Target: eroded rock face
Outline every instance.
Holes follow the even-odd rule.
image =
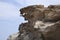
[[[57,22],[53,25],[46,28],[43,34],[44,34],[44,35],[46,39],[44,40],[60,40],[60,22],[59,21]]]
[[[6,39],[8,40],[17,40],[17,35],[18,37],[19,33],[18,31],[17,33],[15,33],[11,35]]]
[[[28,20],[28,22],[24,23],[22,23],[20,24],[18,29],[19,31],[19,35],[18,36],[14,38],[13,40],[15,39],[16,38],[16,40],[60,40],[60,5],[51,5],[47,7],[45,7],[42,5],[31,5],[33,6],[28,6],[21,9],[20,10],[21,17],[22,16],[26,19],[24,20]],[[12,40],[12,39],[9,39],[11,40]],[[13,35],[12,34],[12,36],[13,36]]]

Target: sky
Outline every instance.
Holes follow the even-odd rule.
[[[20,16],[20,14],[19,10],[24,7],[31,5],[37,5],[41,4],[45,6],[51,5],[55,5],[60,4],[60,0],[0,0],[0,40],[5,40],[9,37],[8,36],[17,32],[18,32],[18,30],[19,24],[20,24],[24,22],[25,22],[23,17]]]

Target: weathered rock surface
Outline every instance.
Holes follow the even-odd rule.
[[[6,39],[9,40],[17,40],[17,36],[19,35],[19,32],[16,33],[11,35]]]
[[[20,12],[21,16],[22,16],[26,19],[24,20],[28,20],[28,22],[24,23],[22,23],[20,24],[18,29],[19,31],[19,32],[18,36],[13,37],[15,36],[13,34],[12,37],[7,38],[10,40],[60,40],[60,5],[51,5],[47,7],[45,7],[42,5],[31,5],[33,6],[28,6],[20,9]]]

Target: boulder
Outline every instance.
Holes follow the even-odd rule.
[[[9,37],[7,40],[60,40],[60,5],[51,5],[47,7],[45,7],[42,5],[30,5],[32,6],[28,6],[20,9],[20,15],[24,17],[26,21],[27,19],[28,21],[29,22],[22,23],[20,24],[18,30],[20,31],[18,33],[10,36]]]

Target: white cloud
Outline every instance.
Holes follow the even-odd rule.
[[[43,4],[43,5],[47,6],[51,4],[60,4],[60,0],[17,0],[15,1],[21,4],[26,6],[29,5],[39,4]]]
[[[44,1],[38,0],[16,0],[16,3],[17,1],[20,5],[21,4],[25,6],[37,4],[43,4]]]
[[[55,5],[59,5],[60,4],[60,0],[47,0],[46,3],[46,5],[51,5],[49,4]]]
[[[0,18],[7,18],[16,17],[19,13],[18,14],[19,11],[16,7],[15,5],[9,3],[1,2],[0,3]],[[16,2],[24,6],[32,5],[37,4],[42,4],[46,6],[50,4],[60,4],[60,0],[15,0]],[[21,7],[21,6],[20,5],[20,7]]]
[[[2,2],[0,2],[0,18],[9,18],[16,17],[18,13],[18,12],[17,8],[13,5],[8,3]]]

